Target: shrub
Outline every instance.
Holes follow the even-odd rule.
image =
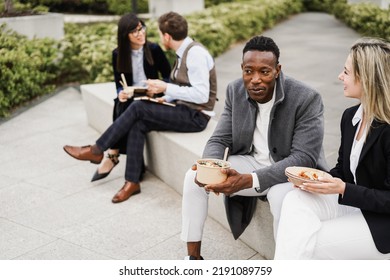
[[[390,42],[390,22],[389,9],[382,9],[377,5],[370,3],[348,4],[348,0],[303,0],[303,3],[306,9],[310,11],[321,11],[333,14],[338,19],[362,35],[372,37],[380,37]]]
[[[390,21],[389,10],[384,10],[373,4],[367,4],[363,3],[358,5],[350,5],[342,19],[345,23],[353,29],[357,31],[361,34],[365,36],[380,37],[390,41]]]
[[[54,79],[58,70],[57,66],[58,54],[56,42],[50,39],[39,39],[29,40],[24,36],[15,33],[5,29],[5,25],[0,26],[0,118],[9,115],[10,110],[19,106],[28,101],[30,101],[38,96],[47,94],[55,90]]]
[[[204,2],[205,8],[207,8],[218,5],[222,3],[235,2],[235,0],[205,0]]]
[[[112,81],[111,51],[116,45],[116,37],[117,27],[116,23],[100,23],[87,25],[65,24],[65,38],[58,43],[48,39],[35,39],[30,41],[19,35],[1,30],[0,39],[0,117],[6,116],[14,108],[40,95],[47,94],[54,90],[54,87],[68,83],[94,83]],[[239,1],[243,3],[223,3],[219,5],[187,17],[190,29],[190,36],[205,45],[215,57],[224,52],[235,41],[245,39],[254,34],[258,34],[289,15],[300,11],[302,5],[300,0],[277,0],[271,1],[259,0],[257,1]],[[148,29],[148,37],[151,41],[159,42],[158,28],[156,20],[150,20],[146,22]],[[54,0],[37,0],[30,1],[32,5],[45,4],[43,5],[64,3],[66,1]],[[121,0],[96,1],[88,0],[77,0],[77,2],[85,4],[93,2],[95,5],[99,3],[116,3],[118,10]],[[168,50],[167,55],[170,62],[174,60],[175,54]],[[76,0],[69,0],[68,2],[75,2]]]
[[[190,32],[194,32],[193,37],[198,38],[204,37],[204,40],[197,39],[207,46],[214,55],[219,55],[224,51],[235,41],[239,41],[244,40],[273,26],[278,22],[292,14],[299,13],[302,9],[301,1],[287,0],[277,0],[271,1],[260,0],[256,1],[246,1],[222,4],[212,7],[201,12],[195,13],[188,17],[190,22],[194,22],[192,29],[190,27]],[[212,37],[207,38],[207,34],[201,34],[208,32],[209,29],[214,27],[219,34],[211,33]],[[202,32],[202,28],[206,28],[205,31]],[[200,27],[194,28],[195,24]]]
[[[66,24],[65,32],[66,36],[61,43],[60,48],[63,53],[63,57],[61,61],[59,83],[67,83],[71,82],[86,83],[108,81],[112,79],[111,60],[111,51],[116,45],[116,24],[110,23],[100,23],[98,24],[88,25],[80,27],[78,24]]]
[[[105,14],[110,12],[108,9],[107,0],[19,0],[22,2],[26,2],[30,3],[35,6],[36,5],[44,5],[50,7],[50,12],[72,13],[81,14],[81,13],[86,14]]]
[[[312,11],[318,11],[331,13],[335,3],[335,0],[303,0],[303,4],[307,10]]]
[[[129,12],[132,11],[132,4],[130,0],[107,0],[108,5],[108,9],[112,12],[118,15],[121,15]],[[137,3],[137,13],[147,13],[148,11],[148,1],[146,0],[138,0]]]
[[[32,3],[32,5],[44,5],[50,7],[50,12],[74,13],[81,14],[85,13],[90,14],[107,14],[107,13],[120,15],[128,12],[132,11],[132,5],[131,0],[22,0],[19,2],[27,2]],[[148,12],[148,0],[137,0],[137,13],[144,13]]]
[[[27,1],[17,1],[7,0],[9,1],[4,1],[3,0],[4,4],[0,5],[0,17],[2,16],[6,17],[11,16],[11,17],[15,16],[24,15],[43,14],[48,12],[49,8],[45,6],[37,4],[35,5],[32,4]]]
[[[290,14],[299,12],[302,7],[300,0],[275,0],[270,3],[266,0],[259,0],[255,1],[245,1],[241,3],[226,3],[186,16],[189,24],[189,35],[207,47],[213,56],[217,56],[224,52],[235,41],[245,39],[270,27]],[[64,55],[61,65],[61,73],[60,82],[65,83],[69,82],[88,83],[107,82],[113,79],[111,60],[111,51],[116,45],[116,36],[117,28],[116,23],[98,23],[100,24],[84,25],[66,24],[66,37],[61,45]],[[148,28],[148,39],[155,42],[159,42],[158,27],[155,19],[146,21]],[[175,58],[174,52],[167,52],[168,59],[172,62]]]

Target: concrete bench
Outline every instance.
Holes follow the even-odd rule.
[[[206,129],[202,132],[194,133],[158,132],[154,131],[148,134],[145,150],[145,159],[148,170],[168,185],[175,189],[178,193],[182,194],[182,187],[185,174],[188,169],[202,154],[204,146],[211,135],[218,121],[211,119]],[[112,122],[112,116],[113,100],[116,95],[115,83],[101,83],[99,84],[87,84],[81,86],[81,91],[85,106],[89,125],[98,131],[103,132]],[[269,209],[268,202],[259,200],[252,222],[240,238],[245,243],[267,259],[273,259],[275,245],[273,235],[273,229],[272,225],[273,219]],[[222,196],[210,195],[209,206],[209,216],[220,223],[229,230],[229,226],[226,217]],[[172,175],[172,170],[176,171]],[[169,158],[169,164],[166,163]]]

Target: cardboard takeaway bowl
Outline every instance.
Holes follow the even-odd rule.
[[[208,158],[204,159],[201,159],[197,160],[197,181],[198,181],[203,184],[217,184],[222,182],[226,180],[227,176],[227,175],[221,172],[222,167],[223,168],[230,168],[230,162],[219,159],[213,159]]]
[[[318,177],[331,178],[333,177],[328,173],[324,171],[312,168],[295,166],[291,166],[293,167],[287,167],[285,170],[285,175],[290,179],[288,180],[297,186],[301,185],[306,182],[311,183],[321,183],[318,181]]]

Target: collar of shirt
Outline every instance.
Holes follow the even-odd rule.
[[[354,126],[361,121],[363,114],[363,109],[362,105],[360,105],[353,118],[352,117],[352,122],[353,126]]]
[[[184,52],[189,45],[193,42],[193,39],[189,38],[191,37],[186,37],[183,41],[179,48],[176,50],[176,54],[180,59],[183,56]]]
[[[356,176],[356,170],[358,165],[361,152],[365,141],[366,135],[366,128],[364,128],[363,136],[359,139],[361,140],[356,140],[356,136],[358,133],[360,129],[362,116],[363,116],[363,109],[362,105],[360,105],[354,116],[352,120],[352,124],[354,125],[358,124],[358,126],[355,134],[353,143],[351,148],[350,159],[350,170],[353,175],[355,184],[357,183]]]
[[[137,56],[139,56],[143,54],[143,47],[139,48],[141,49],[135,50],[131,50],[132,55]]]

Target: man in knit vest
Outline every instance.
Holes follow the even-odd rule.
[[[216,76],[214,60],[208,51],[200,44],[188,37],[188,26],[185,18],[175,12],[170,12],[161,16],[158,20],[162,44],[168,49],[174,50],[178,57],[171,74],[171,83],[166,83],[160,80],[146,80],[148,86],[147,95],[152,96],[156,93],[162,93],[166,94],[158,101],[170,102],[176,106],[171,106],[145,101],[135,101],[125,111],[101,136],[94,145],[79,147],[65,145],[64,150],[71,156],[80,160],[86,160],[96,164],[101,162],[104,152],[121,138],[127,134],[127,155],[124,185],[112,199],[113,203],[123,202],[133,195],[140,193],[140,184],[139,179],[142,171],[143,155],[146,132],[155,131],[199,132],[205,129],[209,120],[214,114],[214,107],[216,99]]]
[[[185,18],[174,12],[170,12],[163,15],[158,19],[160,38],[162,43],[166,49],[175,50],[177,58],[170,76],[171,83],[166,83],[161,80],[147,80],[148,92],[153,94],[161,92],[166,93],[162,100],[169,101],[175,100],[176,104],[182,104],[196,110],[201,111],[210,117],[214,115],[213,110],[216,98],[216,75],[213,58],[204,46],[188,37],[188,27]]]

